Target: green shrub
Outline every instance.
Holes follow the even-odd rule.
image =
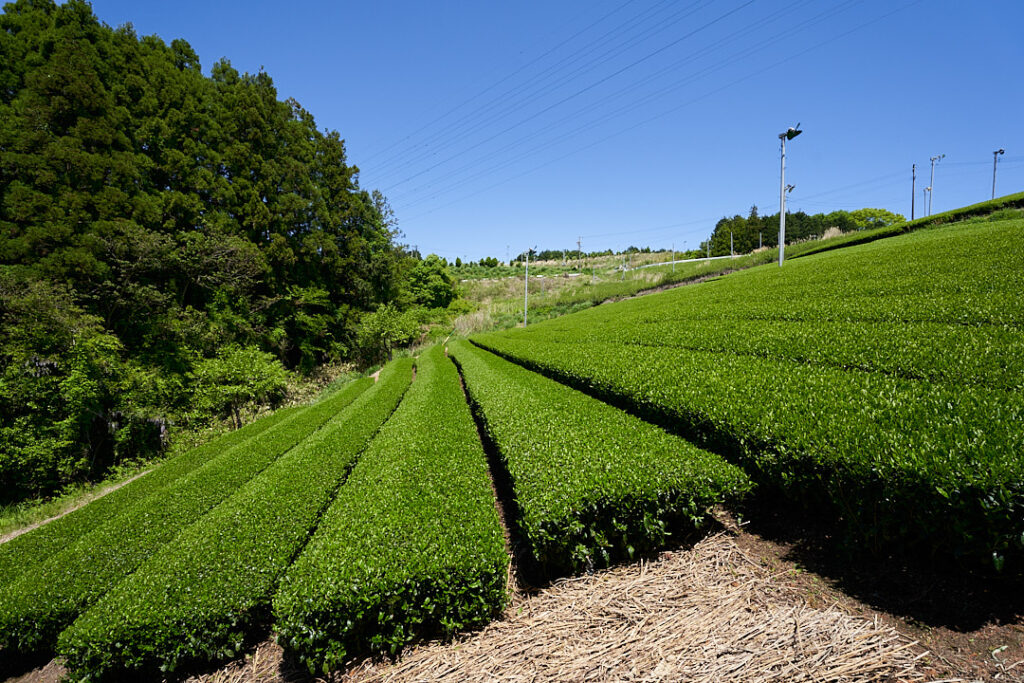
[[[285,576],[273,606],[279,642],[314,670],[327,671],[357,652],[376,651],[395,653],[412,640],[439,632],[444,635],[485,623],[503,607],[508,559],[482,448],[453,364],[443,357],[440,347],[433,347],[418,359],[416,379],[397,411],[381,430],[342,487],[309,545]]]
[[[399,403],[411,380],[412,359],[402,359],[384,368],[379,380],[311,437],[303,441],[165,547],[109,593],[60,635],[58,650],[75,677],[150,670],[174,671],[182,662],[207,662],[235,656],[253,630],[269,625],[270,600],[282,574],[304,546],[324,510],[361,451]],[[361,384],[372,384],[372,379],[362,379]]]
[[[242,411],[247,407],[255,408],[264,403],[276,404],[282,398],[287,387],[288,374],[283,365],[272,354],[261,352],[258,348],[229,345],[219,350],[215,357],[201,360],[194,365],[190,378],[194,386],[194,412],[202,416],[232,416],[236,429],[242,425]]]
[[[737,499],[749,489],[749,481],[742,471],[716,456],[620,410],[460,341],[452,344],[451,351],[461,370],[471,399],[508,470],[520,516],[518,527],[541,570],[549,574],[579,571],[663,547],[675,529],[701,527],[709,505]]]
[[[0,648],[25,654],[49,652],[55,644],[58,634],[85,610],[184,530],[262,471],[279,457],[313,433],[358,395],[367,385],[357,382],[327,400],[293,414],[267,430],[223,453],[151,496],[129,507],[13,583],[0,597]]]

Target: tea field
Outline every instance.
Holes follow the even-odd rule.
[[[377,381],[362,378],[312,405],[284,410],[173,459],[101,499],[0,545],[0,663],[61,656],[72,678],[86,680],[187,671],[232,658],[268,633],[311,672],[328,672],[365,653],[397,654],[412,642],[478,628],[499,615],[507,604],[511,558],[540,579],[583,573],[659,551],[675,539],[707,528],[712,506],[743,510],[751,499],[816,515],[858,554],[902,552],[984,575],[1020,575],[1024,561],[1024,217],[1007,211],[816,253],[645,297],[600,306],[521,329],[478,335],[387,364]]]

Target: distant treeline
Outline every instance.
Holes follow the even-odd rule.
[[[319,131],[312,116],[294,100],[280,101],[269,74],[240,74],[225,58],[204,75],[195,52],[186,41],[137,36],[130,25],[114,29],[99,22],[85,1],[21,0],[6,5],[0,17],[0,476],[0,500],[51,491],[70,480],[89,477],[122,458],[155,452],[171,424],[239,414],[241,406],[279,399],[289,369],[307,371],[324,362],[356,357],[381,338],[372,331],[359,336],[365,317],[392,301],[387,317],[418,302],[442,306],[453,297],[452,281],[436,262],[422,262],[397,244],[393,219],[383,195],[361,189],[339,133]]]
[[[865,229],[882,227],[906,221],[905,217],[883,209],[866,208],[853,211],[835,211],[828,213],[810,214],[800,211],[786,214],[786,244],[822,237],[826,231],[833,228],[845,233]],[[751,207],[748,217],[739,216],[724,217],[718,221],[709,240],[701,243],[701,250],[706,252],[709,241],[711,256],[730,255],[730,233],[734,253],[749,253],[760,246],[773,248],[778,246],[779,213],[761,216],[756,205]]]
[[[735,253],[747,253],[759,247],[778,247],[779,214],[761,216],[755,204],[746,218],[740,215],[724,217],[718,221],[709,239],[700,243],[698,252],[706,254],[709,243],[711,256],[729,255],[730,251],[730,232]],[[832,227],[844,233],[871,228],[883,227],[906,221],[904,216],[882,209],[865,208],[854,211],[836,211],[809,215],[801,211],[793,213],[787,212],[786,225],[786,240],[787,244],[820,237]],[[530,261],[564,261],[570,265],[575,260],[620,254],[663,252],[671,250],[667,248],[638,247],[632,245],[620,251],[609,249],[581,253],[575,249],[544,249],[531,254]],[[501,263],[495,258],[491,257],[479,260],[480,266],[495,267]],[[512,263],[523,263],[527,257],[525,251],[513,257]],[[461,259],[457,259],[456,266],[463,266]],[[475,261],[464,265],[476,266]]]

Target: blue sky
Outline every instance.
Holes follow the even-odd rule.
[[[396,212],[405,242],[452,259],[513,255],[527,247],[574,248],[580,235],[585,250],[637,246],[696,247],[722,215],[745,214],[754,203],[766,214],[779,209],[779,133],[799,121],[805,133],[787,146],[787,182],[796,185],[787,208],[812,212],[873,206],[910,215],[911,164],[918,164],[917,215],[929,180],[929,156],[946,154],[935,169],[933,213],[991,197],[993,150],[1006,148],[998,167],[997,195],[1024,190],[1024,39],[1024,3],[1014,0],[969,3],[958,0],[576,0],[514,3],[394,0],[367,2],[195,2],[153,3],[95,0],[94,12],[112,27],[131,22],[139,34],[186,39],[199,54],[205,72],[223,56],[241,71],[268,71],[282,99],[293,96],[314,115],[320,127],[340,131],[364,188],[384,191]]]

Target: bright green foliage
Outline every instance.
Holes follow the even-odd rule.
[[[272,354],[261,352],[258,348],[229,345],[220,350],[216,357],[197,362],[190,374],[196,388],[195,401],[196,408],[203,414],[220,415],[231,415],[237,429],[242,423],[242,408],[247,405],[259,405],[267,402],[276,403],[283,397],[287,384],[287,371]]]
[[[0,10],[0,501],[47,495],[71,481],[94,479],[123,458],[151,457],[159,451],[161,428],[235,410],[239,398],[260,391],[219,395],[208,381],[227,348],[257,349],[273,354],[285,367],[306,372],[324,361],[351,358],[360,316],[399,296],[412,259],[394,240],[393,216],[383,195],[362,190],[339,133],[324,131],[295,99],[281,100],[268,73],[241,74],[224,58],[204,71],[194,50],[184,41],[137,35],[129,23],[115,29],[101,23],[84,0],[16,0]],[[7,274],[15,272],[31,286],[10,288]],[[33,325],[56,332],[49,337],[21,333]],[[57,294],[56,302],[32,309],[31,304],[44,300],[47,289]]]
[[[63,483],[90,478],[132,451],[130,441],[141,441],[146,434],[149,448],[160,447],[160,426],[130,413],[118,393],[127,373],[118,339],[104,331],[98,317],[89,315],[74,303],[68,288],[33,278],[22,269],[0,267],[0,502],[57,491]],[[117,415],[108,409],[114,402],[123,408]],[[111,430],[108,422],[117,422],[118,429]]]
[[[479,336],[478,343],[653,419],[738,460],[755,481],[781,493],[791,504],[831,513],[849,541],[863,549],[899,549],[909,554],[958,558],[966,564],[1021,568],[1024,558],[1024,372],[1020,359],[1024,335],[1024,220],[953,224],[776,266],[753,269],[701,285],[601,307],[522,331]]]
[[[311,670],[325,670],[343,663],[350,654],[368,650],[395,653],[412,640],[436,632],[446,635],[486,623],[504,605],[506,572],[509,564],[483,451],[453,364],[443,356],[440,347],[432,347],[417,360],[417,377],[400,406],[362,456],[304,552],[286,574],[273,606],[279,643],[307,663]]]
[[[25,653],[49,651],[55,644],[58,634],[80,614],[186,528],[232,494],[290,449],[311,435],[367,387],[362,383],[356,383],[332,397],[291,416],[271,428],[219,455],[154,495],[127,509],[51,558],[32,572],[24,575],[0,596],[0,647]]]
[[[253,438],[292,414],[297,409],[287,408],[275,413],[164,462],[143,476],[63,516],[0,545],[0,592],[19,576],[32,570],[88,533],[117,516],[221,454]]]
[[[83,615],[60,636],[58,650],[75,676],[153,669],[172,671],[184,661],[213,661],[234,656],[254,629],[268,625],[271,598],[282,574],[304,546],[345,475],[375,433],[395,409],[412,380],[412,359],[406,358],[385,367],[376,383],[311,437],[302,442],[166,546]]]
[[[392,303],[382,305],[377,311],[365,315],[361,322],[357,338],[360,351],[364,361],[370,364],[383,361],[391,360],[394,347],[410,343],[418,334],[421,328],[413,309],[401,313]]]
[[[675,528],[703,525],[709,505],[738,499],[750,486],[742,471],[714,455],[616,408],[460,341],[450,347],[476,409],[507,467],[520,514],[519,529],[540,568],[548,574],[578,571],[663,547]]]
[[[417,263],[411,270],[409,274],[409,290],[414,301],[428,308],[445,308],[457,295],[455,288],[455,282],[445,265],[437,255],[431,254],[425,259]]]

